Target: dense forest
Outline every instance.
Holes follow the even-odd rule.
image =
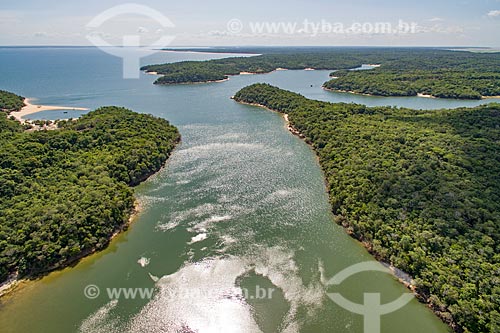
[[[165,64],[144,66],[140,69],[150,72],[155,72],[162,75],[155,83],[158,84],[192,83],[213,81],[226,79],[231,75],[238,75],[242,72],[249,72],[259,74],[273,72],[276,68],[299,69],[311,68],[320,69],[333,69],[340,68],[345,69],[362,66],[362,61],[358,58],[352,59],[348,57],[326,57],[322,54],[306,53],[301,55],[292,54],[266,55],[251,57],[236,57],[205,61],[186,61],[182,62]]]
[[[472,99],[479,99],[483,96],[493,96],[500,95],[500,53],[478,53],[437,49],[373,48],[306,48],[284,49],[276,48],[244,49],[221,49],[226,51],[257,52],[261,51],[265,54],[249,57],[236,57],[204,61],[192,61],[144,66],[142,70],[161,74],[154,84],[171,84],[209,82],[227,79],[231,75],[237,75],[241,72],[268,73],[278,68],[295,69],[314,68],[312,69],[341,70],[331,74],[339,78],[325,83],[325,87],[329,89],[350,91],[385,96],[414,96],[419,93],[432,95],[438,97]],[[347,71],[365,64],[379,64],[383,67],[370,71]]]
[[[431,70],[387,70],[383,68],[379,68],[369,71],[341,71],[332,73],[336,78],[324,84],[326,89],[382,96],[415,96],[419,94],[430,95],[441,98],[476,99],[480,99],[484,96],[500,96],[500,70],[495,72],[489,71],[445,69]]]
[[[13,93],[1,90],[0,91],[0,110],[8,112],[15,111],[19,111],[20,109],[24,107],[24,98]]]
[[[58,130],[25,132],[19,123],[8,118],[6,112],[0,115],[0,281],[4,281],[11,273],[18,272],[20,277],[33,276],[63,265],[95,250],[101,249],[107,245],[112,234],[125,226],[134,207],[133,186],[144,180],[163,166],[179,139],[179,132],[165,120],[148,115],[140,114],[119,107],[103,107],[87,114],[75,121],[61,121]]]
[[[459,331],[479,333],[500,332],[500,104],[492,104],[470,109],[427,111],[385,107],[372,108],[355,104],[334,104],[307,99],[303,96],[264,84],[256,84],[241,90],[233,97],[239,102],[258,104],[289,115],[290,123],[303,134],[316,151],[329,184],[329,194],[336,221],[362,242],[380,259],[391,263],[414,276],[418,293],[424,301],[428,302],[439,316]]]

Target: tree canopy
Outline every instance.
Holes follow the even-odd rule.
[[[18,111],[24,107],[24,98],[13,93],[1,90],[0,91],[0,110],[7,111],[5,112]]]
[[[471,99],[480,99],[484,96],[500,96],[500,72],[494,72],[475,70],[451,70],[447,69],[441,70],[387,70],[383,68],[378,68],[370,71],[346,71],[331,73],[338,78],[325,83],[323,87],[327,89],[382,96],[414,96],[421,94],[442,98]]]
[[[328,70],[342,70],[331,74],[339,78],[325,83],[325,87],[330,89],[385,96],[414,96],[420,93],[445,98],[479,99],[483,96],[500,96],[500,53],[477,53],[439,49],[391,48],[309,48],[283,49],[275,48],[267,49],[256,49],[266,53],[251,57],[236,57],[204,61],[188,61],[144,66],[142,70],[161,74],[154,84],[171,84],[209,82],[226,79],[231,75],[237,75],[241,72],[268,73],[278,68],[295,69],[303,69],[308,68]],[[380,68],[370,71],[346,71],[358,67],[364,64],[381,64]]]
[[[144,180],[163,166],[179,139],[179,131],[165,120],[117,107],[103,107],[87,114],[75,121],[61,121],[58,130],[25,132],[18,122],[8,119],[5,113],[0,115],[0,282],[5,280],[9,274],[18,271],[21,277],[36,275],[61,266],[95,250],[104,248],[108,243],[111,235],[125,226],[134,207],[133,186]]]
[[[256,84],[240,90],[234,97],[236,101],[261,105],[276,111],[288,114],[291,124],[302,133],[316,151],[328,182],[331,205],[337,222],[345,227],[352,235],[366,244],[370,251],[380,258],[411,274],[415,279],[418,293],[443,320],[468,332],[480,333],[500,331],[500,103],[453,110],[421,111],[388,107],[370,107],[354,104],[334,104],[306,99],[300,95],[265,84]]]

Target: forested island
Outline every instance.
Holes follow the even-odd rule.
[[[232,75],[238,75],[243,72],[259,74],[268,73],[280,68],[295,70],[308,68],[322,70],[336,70],[331,76],[339,77],[323,84],[326,89],[384,96],[415,96],[419,94],[445,98],[480,99],[484,96],[500,96],[500,53],[475,53],[464,51],[453,51],[441,49],[365,48],[287,49],[274,48],[254,50],[250,48],[241,50],[247,52],[256,51],[269,52],[251,57],[236,57],[204,61],[191,61],[143,66],[142,70],[160,75],[154,84],[172,84],[212,82],[225,80]],[[364,64],[377,64],[382,66],[371,71],[348,71]]]
[[[316,151],[328,182],[331,205],[337,223],[345,227],[351,235],[364,243],[377,258],[390,263],[415,277],[415,289],[422,301],[427,302],[440,317],[458,332],[497,332],[500,327],[500,179],[500,104],[491,104],[475,108],[430,111],[385,107],[370,107],[354,104],[335,104],[307,99],[300,95],[265,84],[255,84],[239,91],[234,98],[238,102],[260,105],[275,111],[287,114],[291,125],[303,135]]]
[[[481,99],[485,97],[500,96],[500,68],[480,70],[435,69],[429,70],[420,69],[407,71],[403,70],[388,70],[382,67],[367,71],[340,71],[332,73],[336,78],[325,83],[324,87],[329,90],[350,92],[380,96],[410,96],[425,95],[442,98],[469,99]]]
[[[363,63],[360,58],[352,58],[348,56],[338,55],[335,57],[328,57],[321,53],[306,53],[302,54],[269,54],[252,57],[236,57],[204,61],[188,61],[155,65],[150,65],[140,68],[147,72],[153,72],[162,76],[156,80],[155,84],[168,84],[191,83],[210,82],[223,80],[232,75],[238,75],[242,72],[261,74],[272,72],[278,68],[295,69],[303,69],[307,68],[320,69],[346,69],[361,66]]]
[[[103,107],[89,113],[74,121],[59,121],[59,130],[26,132],[20,123],[9,118],[7,112],[0,112],[0,234],[0,283],[16,272],[19,278],[37,276],[55,268],[62,267],[83,256],[106,247],[114,233],[126,228],[135,204],[133,186],[139,184],[162,167],[180,138],[179,131],[166,120],[116,107]],[[12,110],[20,107],[19,98],[1,93],[2,109]]]

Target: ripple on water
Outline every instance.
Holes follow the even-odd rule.
[[[254,311],[245,298],[245,294],[238,281],[246,275],[253,272],[268,279],[271,283],[282,291],[289,306],[289,311],[282,319],[281,332],[300,332],[301,323],[297,319],[298,307],[306,307],[312,316],[315,310],[320,308],[325,296],[323,287],[319,284],[304,285],[294,259],[294,253],[279,247],[268,248],[260,247],[251,255],[242,257],[232,256],[225,256],[217,258],[208,258],[196,263],[187,263],[175,273],[155,279],[155,286],[158,291],[151,301],[147,304],[123,326],[117,327],[118,318],[111,313],[118,303],[107,304],[86,319],[79,328],[81,333],[108,332],[177,332],[181,331],[211,333],[209,332],[246,333],[261,332],[254,316]],[[227,237],[228,242],[235,241]]]
[[[255,225],[265,222],[268,229],[274,226],[293,225],[293,216],[278,215],[270,219],[261,216],[267,216],[277,209],[285,213],[291,206],[300,211],[305,206],[304,198],[311,184],[291,184],[288,180],[291,166],[287,164],[287,157],[293,156],[292,152],[276,148],[271,144],[256,142],[237,142],[249,139],[246,134],[236,133],[213,135],[214,128],[205,126],[184,126],[183,131],[190,131],[192,145],[180,147],[169,163],[169,176],[152,180],[153,189],[145,200],[167,206],[170,213],[162,213],[156,229],[162,232],[175,232],[180,231],[192,233],[188,246],[210,239],[219,240],[204,248],[212,256],[193,262],[196,246],[186,248],[188,258],[177,272],[154,279],[157,293],[140,311],[127,320],[119,320],[107,304],[100,315],[91,315],[82,324],[80,332],[98,332],[92,329],[99,326],[109,328],[109,332],[254,332],[261,332],[254,309],[246,299],[240,283],[251,273],[265,278],[283,293],[284,300],[288,305],[285,315],[281,319],[280,332],[299,332],[303,318],[298,313],[308,312],[311,316],[320,307],[324,299],[324,290],[319,280],[305,286],[294,258],[294,252],[278,246],[269,247],[256,240],[258,229]],[[192,131],[205,132],[200,135],[199,145]],[[207,142],[207,136],[216,142]],[[106,325],[110,322],[122,326]],[[219,249],[210,251],[212,245]],[[199,204],[190,207],[194,201]]]

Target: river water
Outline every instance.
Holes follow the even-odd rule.
[[[183,140],[163,170],[135,190],[143,208],[130,229],[117,237],[105,251],[84,259],[75,266],[53,273],[38,281],[26,283],[0,301],[0,332],[363,332],[363,317],[340,308],[326,295],[326,291],[337,292],[354,302],[363,303],[364,292],[381,293],[382,303],[387,303],[408,291],[390,275],[376,272],[360,273],[336,287],[327,287],[327,280],[343,269],[360,262],[373,260],[363,247],[333,222],[322,174],[314,153],[304,142],[289,133],[281,116],[259,108],[237,104],[229,98],[241,88],[256,82],[267,82],[317,99],[378,105],[394,105],[418,108],[435,108],[479,105],[479,101],[462,101],[419,98],[380,98],[325,92],[320,86],[328,77],[328,71],[281,71],[263,75],[245,75],[233,77],[227,82],[199,85],[153,86],[154,76],[142,74],[140,80],[122,80],[120,61],[93,48],[2,48],[0,52],[0,88],[38,99],[35,103],[94,108],[103,105],[117,105],[168,119],[180,129]],[[447,328],[423,305],[414,300],[397,311],[382,317],[381,332],[448,332]],[[222,55],[166,52],[144,59],[144,63],[187,60],[199,60],[228,56]],[[108,288],[144,288],[153,292],[151,297],[109,297]],[[67,118],[61,111],[45,111],[31,118]],[[100,295],[90,300],[84,292],[89,284],[100,289]],[[79,111],[66,111],[72,116],[79,116]]]

